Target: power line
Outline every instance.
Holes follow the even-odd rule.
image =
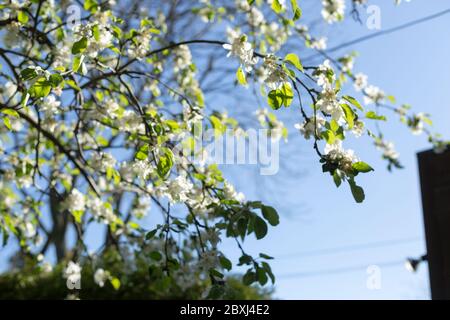
[[[414,242],[423,241],[422,237],[409,237],[411,238],[406,238],[391,240],[379,241],[367,243],[342,246],[322,249],[316,250],[305,251],[287,254],[279,255],[275,256],[277,260],[297,258],[299,257],[314,256],[326,255],[343,252],[348,252],[360,250],[365,249],[378,248],[396,245],[406,243],[410,243]]]
[[[395,260],[393,261],[377,263],[362,265],[343,267],[340,268],[326,269],[314,271],[308,271],[291,273],[278,275],[277,279],[299,278],[310,277],[328,275],[345,273],[357,271],[361,271],[367,269],[368,266],[373,265],[380,267],[386,268],[399,266],[404,264],[406,260]]]
[[[428,16],[415,20],[409,22],[398,26],[381,31],[346,42],[326,50],[324,52],[330,53],[355,44],[366,41],[371,39],[398,31],[404,29],[435,19],[450,13],[450,8],[447,9]],[[313,58],[319,55],[315,54],[305,58],[305,60]]]

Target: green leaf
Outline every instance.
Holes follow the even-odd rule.
[[[336,170],[334,170],[333,175],[333,180],[336,186],[336,187],[340,188],[339,187],[341,184],[342,180],[340,176],[339,175]]]
[[[77,91],[81,91],[81,88],[78,86],[77,85],[74,80],[68,79],[70,80],[66,80],[65,83],[69,85],[72,88]]]
[[[279,216],[277,212],[273,207],[263,205],[261,209],[263,217],[273,226],[275,226],[279,224]]]
[[[84,9],[93,13],[97,11],[97,7],[98,5],[97,0],[85,0],[84,5]]]
[[[162,259],[162,255],[161,253],[157,251],[154,251],[150,253],[149,256],[152,260],[159,261],[163,260]]]
[[[243,277],[242,282],[243,280],[243,284],[248,286],[255,282],[256,280],[256,273],[252,271],[251,272],[251,269],[247,271]]]
[[[269,260],[274,259],[274,258],[266,254],[262,253],[259,254],[259,255],[261,258]]]
[[[263,261],[261,264],[262,265],[264,270],[265,270],[267,275],[269,275],[270,278],[272,283],[274,284],[275,282],[275,277],[271,269],[270,265],[266,262]]]
[[[93,35],[95,40],[98,41],[100,40],[100,33],[99,26],[97,24],[92,27],[92,29]]]
[[[74,72],[77,72],[81,66],[83,62],[85,57],[84,55],[79,55],[81,56],[77,56],[73,59],[73,63],[72,68]]]
[[[380,120],[385,121],[387,120],[385,116],[379,115],[374,111],[370,111],[366,113],[366,117],[370,119],[376,120]]]
[[[232,268],[232,262],[230,260],[223,256],[220,256],[219,259],[219,261],[222,267],[227,270],[230,271]]]
[[[78,54],[84,52],[87,47],[88,40],[85,36],[78,41],[73,44],[72,49],[72,54]]]
[[[284,57],[284,61],[289,63],[296,67],[299,71],[303,72],[304,71],[303,67],[299,58],[296,54],[292,53],[289,53]]]
[[[257,275],[258,281],[261,286],[263,286],[267,283],[268,279],[268,278],[264,269],[260,268],[258,268],[257,271]]]
[[[112,279],[111,277],[111,281],[110,279],[111,284],[115,290],[119,290],[121,285],[121,283],[119,279],[115,277],[113,277]]]
[[[55,88],[59,86],[62,82],[64,80],[62,76],[60,74],[56,73],[50,76],[49,81],[52,87]]]
[[[163,151],[163,155],[161,155],[158,162],[157,163],[157,172],[160,177],[164,179],[168,176],[173,165],[173,154],[171,150],[167,148],[163,148],[162,151]]]
[[[222,298],[225,293],[225,289],[224,285],[218,284],[214,284],[211,288],[208,294],[207,299],[216,300]]]
[[[353,178],[348,180],[351,190],[352,194],[354,198],[357,203],[361,203],[363,202],[365,198],[365,194],[363,188],[357,185]]]
[[[268,103],[271,108],[275,110],[278,110],[282,105],[283,100],[280,95],[279,96],[278,90],[271,90],[268,95]]]
[[[33,68],[26,68],[20,72],[21,78],[25,81],[30,80],[34,78],[38,75],[35,69]]]
[[[3,117],[3,122],[6,127],[10,130],[12,129],[11,126],[10,119],[7,117]]]
[[[350,96],[346,95],[345,94],[342,98],[344,99],[360,110],[363,111],[363,108],[361,104],[354,98]]]
[[[19,113],[16,110],[12,109],[7,109],[5,108],[0,110],[1,113],[9,115],[17,118],[19,117]]]
[[[225,133],[227,128],[226,125],[224,125],[220,119],[213,115],[210,116],[210,121],[212,125],[215,130],[216,131],[221,134]]]
[[[153,238],[156,234],[158,230],[159,229],[155,229],[150,231],[146,234],[145,239],[148,240],[149,240]]]
[[[347,104],[343,103],[345,104],[341,104],[341,108],[343,109],[346,121],[350,129],[352,129],[354,125],[354,120],[356,116],[354,112],[351,107]]]
[[[278,14],[282,11],[283,8],[279,0],[273,0],[272,3],[271,7],[274,12]]]
[[[30,95],[36,98],[41,98],[45,97],[50,93],[51,89],[51,84],[45,77],[41,77],[33,84],[29,90]]]
[[[244,86],[248,85],[247,84],[246,76],[242,68],[240,67],[239,67],[236,73],[236,77],[238,81],[238,83]]]
[[[149,145],[147,144],[145,144],[139,149],[135,156],[135,159],[142,160],[144,160],[148,158]]]
[[[19,22],[23,24],[27,24],[27,23],[29,19],[29,18],[25,11],[20,10],[17,17]]]
[[[292,0],[290,1],[291,3],[292,10],[294,13],[294,15],[292,19],[294,21],[298,20],[302,15],[302,11],[300,7],[298,5],[296,0]]]
[[[280,89],[272,90],[269,92],[268,97],[268,103],[271,108],[275,110],[277,110],[282,106],[289,107],[292,102],[294,97],[291,85],[287,82],[282,85]]]
[[[336,138],[336,137],[333,131],[331,130],[327,130],[322,132],[321,131],[321,136],[327,143],[328,144],[333,144],[335,142]]]
[[[81,219],[84,213],[84,211],[80,210],[76,211],[71,211],[71,213],[77,223],[81,223]]]
[[[266,222],[261,218],[259,216],[255,216],[254,219],[254,229],[255,235],[258,240],[263,238],[266,236],[268,229]]]
[[[355,163],[352,165],[352,168],[358,172],[366,173],[374,170],[370,165],[364,162],[360,161]]]
[[[27,91],[26,94],[24,94],[22,95],[21,106],[25,108],[26,108],[30,95]]]

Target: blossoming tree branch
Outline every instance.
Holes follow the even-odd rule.
[[[228,274],[236,265],[244,266],[243,284],[276,282],[270,267],[270,253],[246,251],[244,241],[247,237],[264,238],[269,229],[279,224],[279,215],[275,209],[256,200],[245,199],[224,176],[216,164],[192,162],[193,152],[208,157],[203,147],[195,144],[192,134],[196,127],[211,128],[218,134],[246,135],[242,122],[215,108],[216,101],[207,98],[221,90],[231,96],[242,87],[260,101],[256,110],[249,110],[272,139],[287,138],[288,130],[277,117],[285,112],[298,119],[294,132],[308,140],[323,170],[338,187],[345,182],[357,203],[365,199],[364,191],[357,181],[359,175],[374,171],[363,156],[345,147],[346,138],[353,136],[365,140],[379,149],[389,168],[400,168],[401,164],[393,143],[383,137],[382,126],[390,115],[395,116],[415,134],[424,133],[438,151],[448,145],[429,130],[431,122],[426,114],[412,112],[410,106],[396,104],[395,98],[368,82],[368,76],[354,69],[355,53],[334,57],[327,54],[327,40],[308,28],[309,14],[300,0],[172,1],[71,1],[11,0],[0,3],[0,28],[3,39],[0,45],[0,115],[0,230],[4,244],[15,239],[20,247],[18,257],[34,261],[42,274],[53,269],[43,258],[51,247],[55,247],[57,260],[65,265],[62,275],[71,283],[77,283],[88,267],[98,286],[111,285],[118,290],[127,271],[111,271],[101,258],[106,249],[114,249],[119,260],[132,264],[139,258],[156,280],[186,290],[202,281],[207,281],[209,298],[221,297],[226,291]],[[338,24],[348,16],[355,17],[368,1],[323,0],[321,16],[327,24]],[[105,226],[104,243],[97,252],[89,252],[85,234],[91,225]],[[223,237],[232,238],[241,253],[239,261],[232,261],[219,249]],[[161,222],[149,228],[141,223],[151,209],[161,213]],[[305,65],[301,57],[316,53],[323,61],[317,65]],[[66,242],[69,230],[74,230],[76,241],[70,249]],[[183,152],[173,150],[178,143],[184,144]]]

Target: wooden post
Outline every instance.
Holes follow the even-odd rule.
[[[432,299],[450,299],[450,149],[443,153],[438,154],[430,150],[418,153],[418,160],[420,176],[424,222],[426,237],[428,264]]]

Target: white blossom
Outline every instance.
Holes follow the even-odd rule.
[[[321,115],[316,115],[315,120],[314,117],[310,118],[308,121],[306,120],[302,123],[298,123],[294,125],[295,128],[300,131],[300,133],[306,138],[304,139],[309,139],[314,136],[314,131],[318,137],[319,136],[320,136],[321,129],[325,124],[326,123],[325,119],[320,116]]]
[[[339,21],[343,20],[345,12],[345,0],[322,0],[322,4],[323,8],[321,12],[322,16],[326,22],[331,23],[329,24]]]
[[[370,85],[365,88],[364,94],[365,92],[364,100],[365,104],[369,104],[373,103],[377,104],[381,102],[385,97],[385,93],[379,88],[375,86],[371,85]]]
[[[109,280],[110,277],[110,273],[101,268],[97,269],[94,275],[94,279],[95,283],[101,287],[103,287],[106,281]]]
[[[230,50],[226,57],[234,56],[238,58],[245,71],[250,72],[255,64],[258,62],[258,58],[254,56],[254,52],[251,43],[247,42],[247,38],[245,34],[241,34],[235,30],[227,27],[227,34],[229,43],[223,45],[223,49]]]
[[[64,271],[64,277],[74,284],[80,281],[81,277],[81,271],[82,269],[79,264],[72,261],[69,261],[68,265]]]
[[[362,73],[357,73],[356,75],[355,73],[354,85],[354,89],[359,92],[360,91],[364,90],[367,87],[368,83],[368,76]]]
[[[71,192],[67,198],[65,202],[65,205],[67,209],[73,212],[78,211],[83,211],[85,208],[86,203],[85,198],[85,197],[78,189],[74,188]]]
[[[399,158],[399,154],[395,149],[395,147],[393,143],[388,141],[382,140],[380,139],[375,142],[376,147],[383,152],[383,157],[388,158],[386,159],[391,159],[395,160]]]

